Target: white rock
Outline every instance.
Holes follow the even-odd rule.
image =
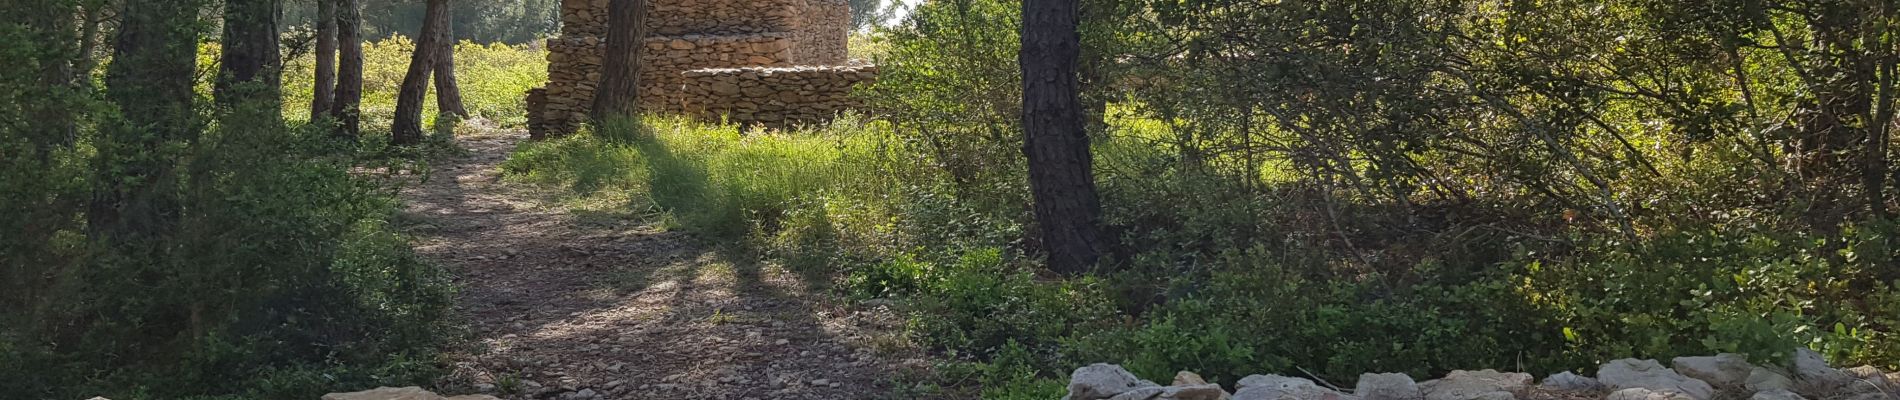
[[[1360,376],[1353,394],[1368,400],[1413,400],[1422,398],[1423,396],[1416,382],[1410,376],[1400,373],[1365,373]]]
[[[1533,376],[1523,373],[1506,373],[1488,369],[1479,371],[1471,371],[1459,370],[1453,371],[1443,378],[1420,383],[1419,386],[1425,399],[1430,400],[1451,400],[1496,399],[1513,398],[1532,384]]]
[[[450,397],[445,397],[422,389],[418,387],[411,386],[402,388],[382,387],[370,390],[355,392],[325,394],[320,399],[325,400],[499,400],[494,397],[485,395],[466,395]]]
[[[1792,389],[1794,384],[1787,374],[1776,368],[1758,366],[1752,369],[1743,386],[1747,390],[1751,392],[1759,392],[1780,389]]]
[[[1233,400],[1358,400],[1357,396],[1346,395],[1330,389],[1321,387],[1306,379],[1276,375],[1250,375],[1237,381],[1237,389],[1233,395]]]
[[[1662,366],[1656,360],[1620,359],[1602,365],[1598,370],[1597,379],[1604,384],[1616,389],[1643,388],[1655,391],[1675,391],[1697,400],[1708,400],[1713,394],[1713,388],[1707,382],[1685,376]]]
[[[1712,385],[1719,386],[1738,386],[1744,384],[1756,366],[1748,363],[1744,355],[1730,353],[1725,353],[1714,356],[1684,357],[1678,357],[1672,360],[1672,366],[1674,370],[1683,375],[1702,380]]]
[[[1806,400],[1805,398],[1793,392],[1786,389],[1772,389],[1758,392],[1751,396],[1750,400]]]
[[[1107,400],[1225,400],[1231,397],[1218,384],[1196,384],[1198,385],[1154,386],[1137,388],[1117,395]]]
[[[1178,371],[1171,384],[1171,385],[1176,386],[1201,385],[1209,383],[1204,378],[1190,371]]]
[[[1079,368],[1072,373],[1068,387],[1068,393],[1062,398],[1066,400],[1102,400],[1143,386],[1144,382],[1118,365],[1098,363]]]
[[[1861,366],[1842,370],[1854,379],[1844,390],[1849,393],[1894,392],[1900,392],[1900,388],[1895,385],[1884,373],[1874,366]],[[1896,394],[1896,399],[1900,399],[1900,394]]]
[[[1589,391],[1600,390],[1607,387],[1595,379],[1583,376],[1567,371],[1554,374],[1546,377],[1540,385],[1543,388],[1554,390],[1579,391]]]
[[[1820,354],[1810,349],[1804,348],[1799,348],[1794,351],[1792,371],[1793,376],[1805,385],[1822,392],[1835,390],[1853,381],[1853,377],[1840,370],[1830,367]]]
[[[1645,388],[1627,388],[1613,392],[1605,400],[1694,400],[1694,398],[1681,392],[1672,390],[1653,390]]]

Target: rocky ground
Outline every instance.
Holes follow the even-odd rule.
[[[443,393],[482,393],[510,399],[713,399],[851,399],[884,397],[895,372],[923,364],[907,358],[895,333],[902,321],[887,309],[837,301],[817,289],[822,283],[746,257],[728,256],[686,233],[669,231],[636,219],[577,215],[527,186],[502,181],[498,166],[524,135],[513,132],[461,141],[470,154],[436,166],[430,178],[405,190],[406,216],[419,238],[418,251],[452,270],[462,288],[457,309],[469,322],[473,342],[454,358],[451,375],[437,386]]]
[[[1537,384],[1529,374],[1494,371],[1453,371],[1441,378],[1419,382],[1404,374],[1363,373],[1352,390],[1328,386],[1303,378],[1272,375],[1252,375],[1239,379],[1231,393],[1191,372],[1182,371],[1166,386],[1140,379],[1117,365],[1096,364],[1077,369],[1072,375],[1065,400],[1525,400],[1811,400],[1900,400],[1900,373],[1891,373],[1867,366],[1844,369],[1831,368],[1819,354],[1807,349],[1797,349],[1787,366],[1756,366],[1739,354],[1674,358],[1668,368],[1656,360],[1618,359],[1601,365],[1592,378],[1569,372],[1553,374]]]

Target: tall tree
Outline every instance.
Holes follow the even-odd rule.
[[[392,142],[396,144],[412,144],[419,143],[423,136],[421,121],[421,110],[432,70],[437,67],[436,60],[440,52],[441,31],[446,28],[448,21],[447,9],[449,4],[447,0],[428,0],[425,11],[424,22],[412,53],[411,60],[398,94],[396,112],[392,129]]]
[[[19,61],[28,65],[36,64],[37,80],[29,94],[33,101],[25,101],[21,105],[33,122],[27,125],[28,139],[34,143],[34,150],[42,158],[54,148],[71,144],[76,137],[77,131],[71,105],[64,100],[73,96],[77,77],[74,65],[77,41],[74,32],[75,3],[67,0],[47,0],[36,2],[27,2],[0,7],[0,11],[16,13],[27,16],[24,24],[30,39],[16,44],[35,49],[27,58]]]
[[[214,96],[221,105],[227,107],[241,106],[248,112],[259,112],[266,117],[281,118],[281,65],[280,46],[277,28],[281,19],[281,0],[225,0],[219,73],[214,85]]]
[[[1022,7],[1021,49],[1018,62],[1022,72],[1024,149],[1027,160],[1035,214],[1052,270],[1070,274],[1086,272],[1096,263],[1102,250],[1100,228],[1101,208],[1093,177],[1089,141],[1078,96],[1077,69],[1080,46],[1078,27],[1078,0],[1023,0]]]
[[[439,115],[451,115],[464,119],[470,116],[463,102],[456,79],[454,71],[454,50],[456,43],[453,35],[452,10],[444,12],[449,14],[448,19],[452,21],[443,25],[438,38],[440,45],[436,47],[439,52],[434,67],[434,81]]]
[[[610,0],[608,11],[607,49],[603,61],[603,69],[600,82],[597,86],[591,117],[598,124],[614,118],[626,118],[638,116],[638,79],[641,68],[639,53],[642,48],[641,44],[645,31],[645,0]]]
[[[310,110],[310,117],[313,122],[331,111],[333,103],[336,77],[337,45],[336,0],[317,0],[318,13],[316,24],[316,33],[315,55],[316,61],[312,102]]]
[[[336,86],[330,114],[338,122],[337,135],[355,138],[360,132],[360,106],[363,82],[363,50],[361,37],[360,0],[328,0],[336,3],[336,35],[339,49],[338,56]]]
[[[197,0],[125,0],[114,48],[113,62],[109,65],[106,78],[107,98],[119,108],[123,122],[104,131],[97,142],[99,179],[87,214],[88,228],[94,237],[127,246],[149,246],[157,250],[160,237],[176,221],[178,204],[168,187],[174,183],[173,158],[165,155],[170,142],[189,138],[197,125],[193,108],[196,43],[201,32]]]

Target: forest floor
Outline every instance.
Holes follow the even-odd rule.
[[[925,368],[901,338],[902,318],[884,306],[866,306],[827,295],[822,282],[697,239],[689,233],[667,230],[653,218],[600,217],[562,207],[556,194],[532,185],[504,181],[498,166],[525,135],[517,131],[457,139],[467,154],[436,162],[428,179],[403,189],[406,219],[421,254],[447,267],[460,287],[456,310],[469,326],[467,346],[452,355],[450,372],[439,386],[447,392],[482,392],[506,398],[603,399],[856,399],[887,397],[896,375]]]

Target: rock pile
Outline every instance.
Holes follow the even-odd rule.
[[[403,388],[381,387],[365,391],[341,393],[332,393],[322,396],[320,400],[499,400],[493,396],[483,395],[466,395],[447,397],[416,387],[412,386]]]
[[[695,90],[685,72],[705,69],[774,68],[802,65],[845,65],[850,10],[846,0],[655,0],[647,2],[647,34],[639,50],[642,66],[639,82],[642,109],[660,112],[690,112],[687,98],[707,89]],[[527,99],[530,133],[537,137],[569,133],[587,118],[600,78],[605,42],[607,0],[564,0],[562,10],[562,36],[548,39],[549,80],[546,86],[529,91]],[[806,115],[776,115],[762,110],[751,112],[762,121],[802,120]],[[774,91],[763,97],[826,99],[844,94],[785,95]],[[850,70],[839,77],[823,78],[827,82],[845,79],[869,80],[862,70]],[[788,110],[822,110],[836,105],[779,107]],[[776,82],[755,82],[754,87],[784,87]],[[698,110],[736,110],[740,107],[702,107]],[[825,74],[832,70],[820,68],[802,75]],[[834,88],[848,93],[850,84]],[[800,93],[818,90],[799,86]],[[711,120],[720,115],[701,114]],[[753,103],[768,102],[761,97]]]
[[[1275,375],[1253,375],[1241,378],[1231,394],[1189,372],[1180,372],[1172,385],[1164,386],[1137,377],[1116,365],[1096,364],[1074,370],[1065,400],[1537,400],[1569,400],[1589,398],[1612,400],[1701,400],[1726,399],[1775,400],[1900,400],[1900,373],[1888,373],[1869,366],[1841,370],[1828,366],[1818,353],[1799,348],[1790,367],[1756,366],[1737,354],[1675,358],[1668,368],[1656,360],[1620,359],[1599,366],[1595,379],[1568,372],[1553,374],[1536,385],[1529,374],[1493,371],[1454,371],[1441,378],[1417,383],[1404,374],[1363,374],[1350,393],[1316,384],[1308,379]]]
[[[817,67],[703,69],[684,72],[683,97],[683,110],[690,114],[712,117],[724,116],[731,122],[779,127],[795,124],[821,122],[845,110],[858,107],[860,102],[848,95],[855,85],[873,80],[877,70],[875,66],[825,66]]]

